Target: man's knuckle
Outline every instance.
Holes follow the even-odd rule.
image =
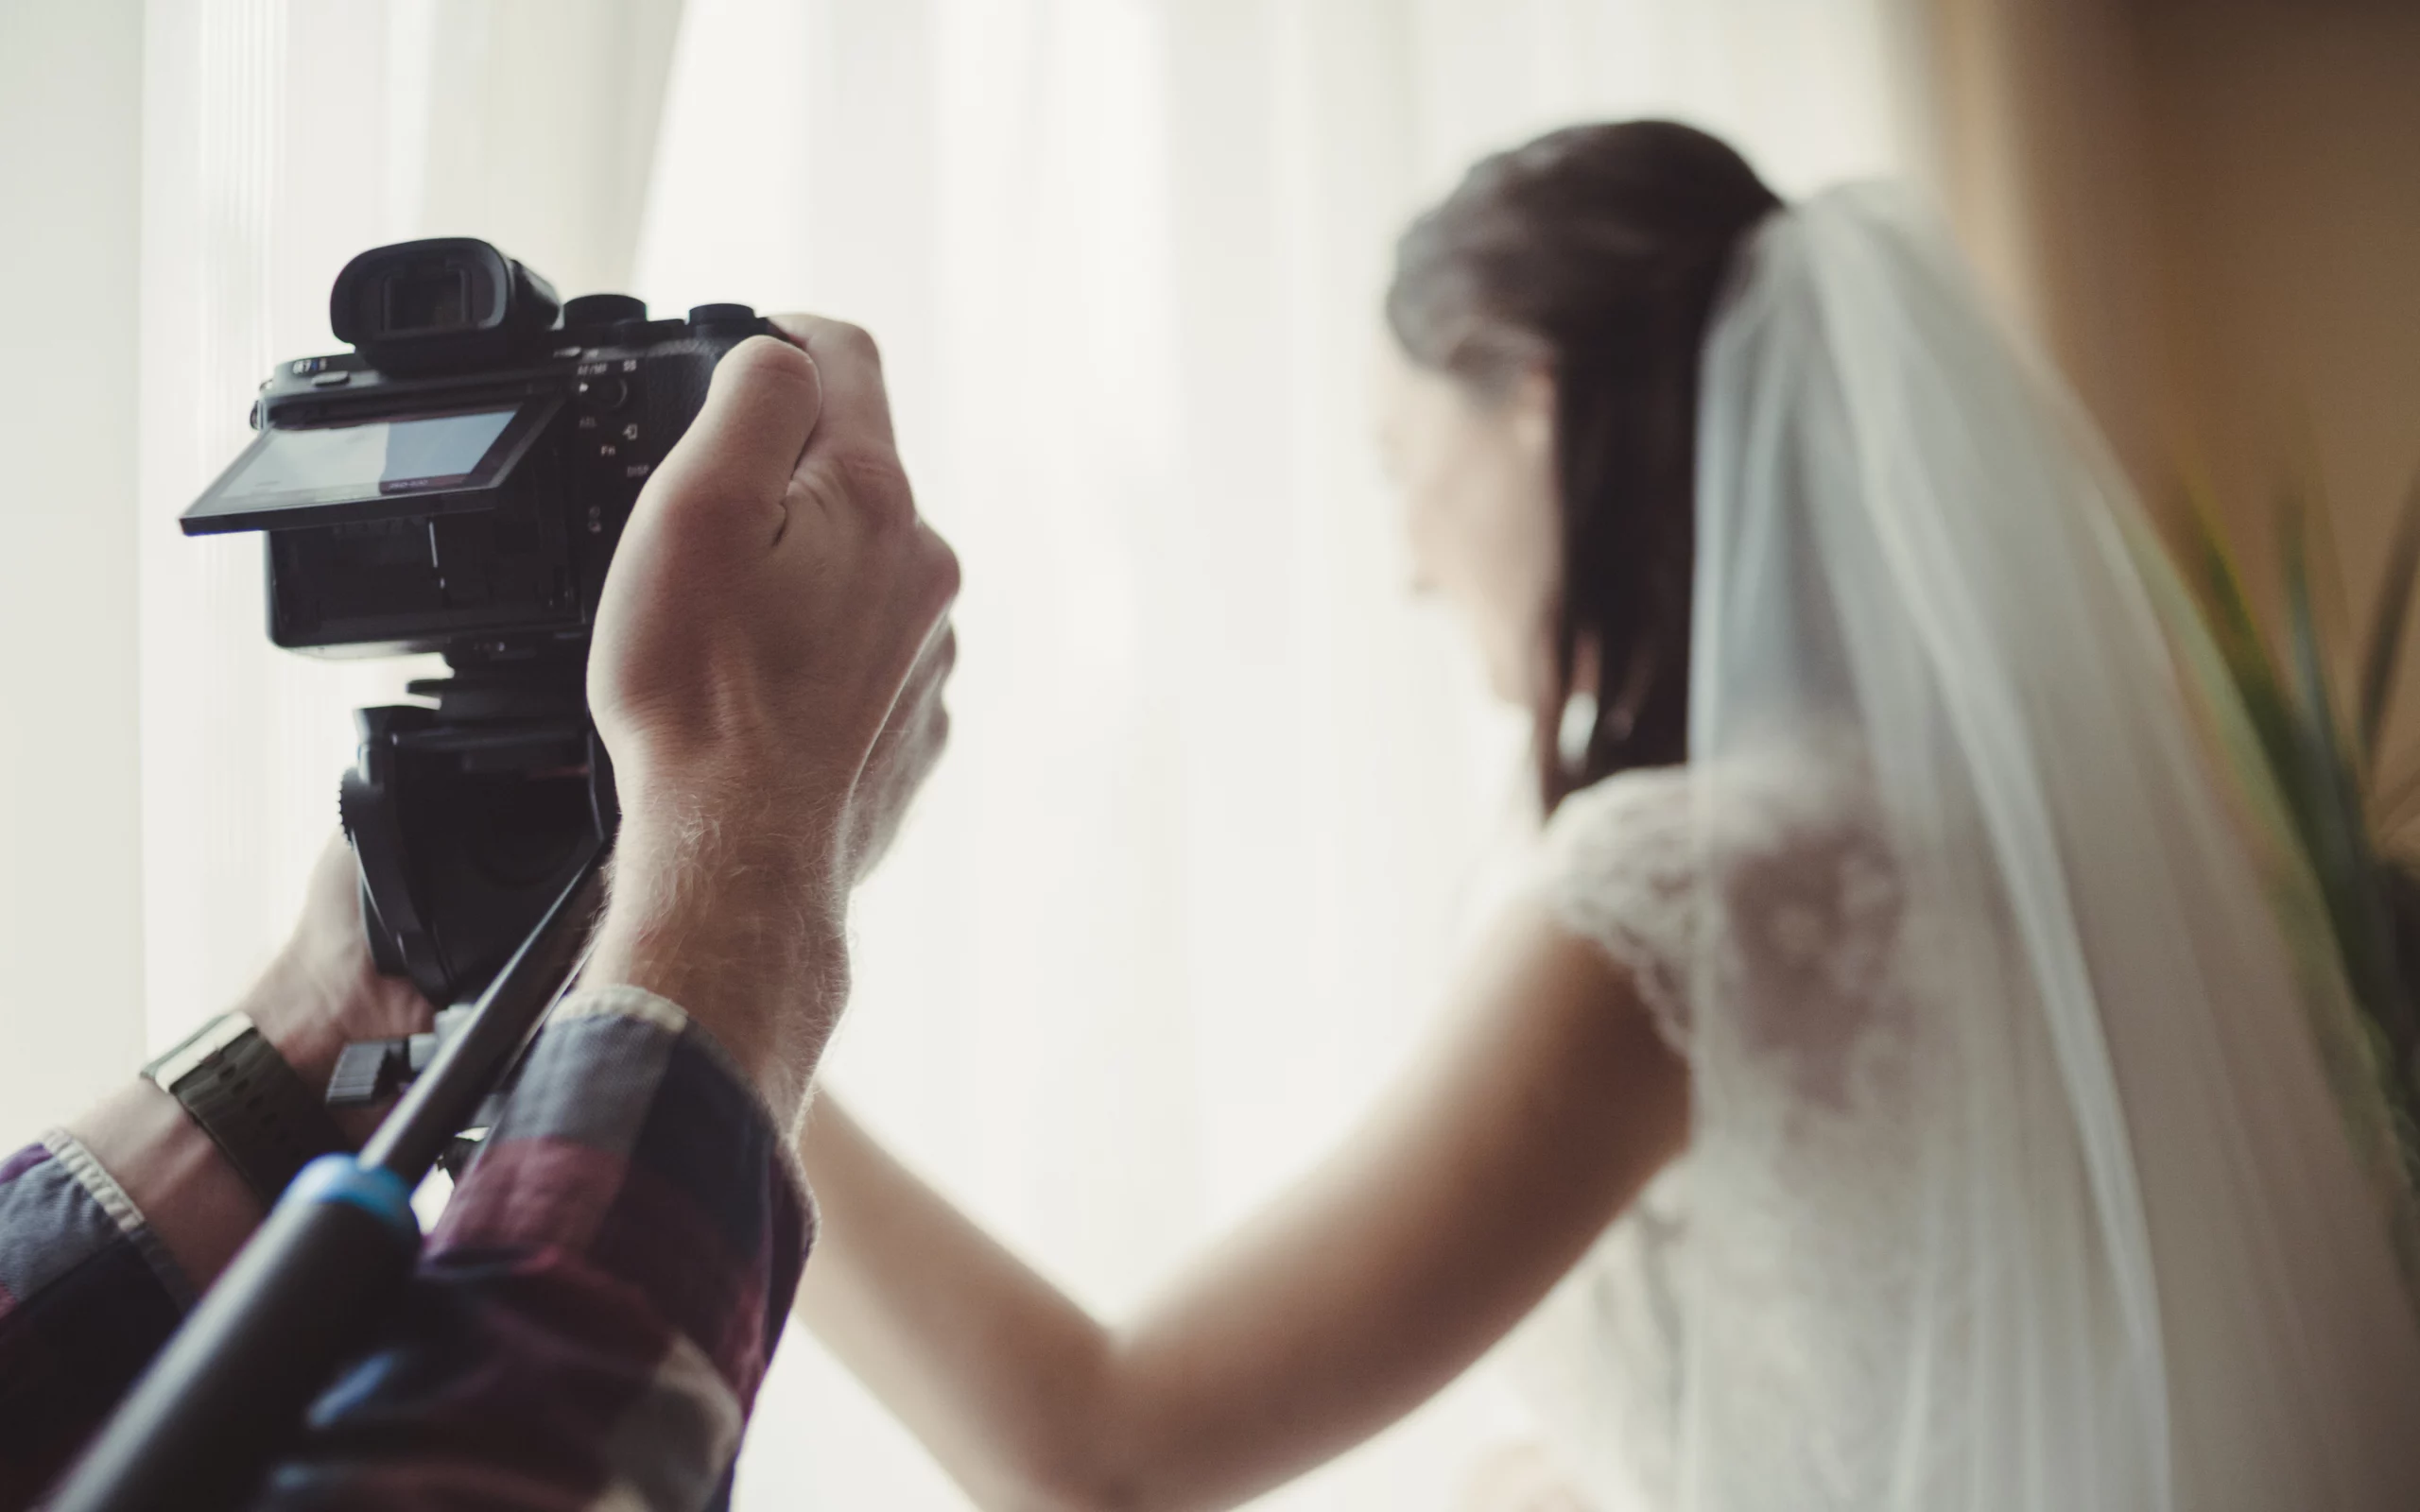
[[[884,449],[848,452],[836,458],[849,495],[886,523],[903,516],[913,516],[913,494],[908,477],[896,455]]]
[[[832,335],[837,349],[844,354],[869,366],[879,368],[881,364],[881,351],[873,335],[864,327],[845,321],[837,321],[833,323]]]
[[[812,359],[800,348],[772,336],[760,335],[751,336],[726,353],[719,367],[738,380],[757,382],[813,384],[817,378]]]
[[[956,550],[938,533],[927,528],[920,532],[924,558],[922,568],[938,599],[944,607],[956,600],[962,586],[962,567]],[[955,636],[953,631],[951,637],[952,652],[954,656]]]

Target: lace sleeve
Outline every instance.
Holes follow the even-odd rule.
[[[1697,852],[1687,770],[1676,767],[1621,772],[1565,799],[1547,829],[1544,882],[1551,909],[1569,929],[1595,942],[1633,975],[1638,993],[1668,1044],[1685,1057],[1691,1022],[1686,988],[1695,942]]]

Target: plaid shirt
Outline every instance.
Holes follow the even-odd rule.
[[[810,1239],[814,1215],[789,1145],[717,1045],[671,1004],[632,988],[578,993],[558,1009],[530,1053],[506,1112],[429,1238],[405,1300],[379,1345],[325,1391],[253,1504],[258,1507],[697,1508],[724,1490],[744,1424],[780,1333]],[[71,1135],[58,1131],[0,1162],[0,1509],[23,1507],[60,1472],[177,1326],[192,1290],[117,1183]]]

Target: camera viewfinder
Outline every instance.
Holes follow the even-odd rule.
[[[434,238],[372,249],[354,258],[339,272],[330,294],[330,324],[337,337],[354,346],[373,369],[389,375],[464,373],[536,356],[547,349],[561,304],[550,284],[487,243],[470,238]]]
[[[411,269],[395,273],[387,281],[385,309],[387,334],[393,335],[457,328],[468,323],[469,282],[467,271],[459,267],[441,267],[430,270]]]

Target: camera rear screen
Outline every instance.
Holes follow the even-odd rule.
[[[278,497],[339,493],[354,497],[378,497],[458,487],[469,481],[515,412],[510,409],[373,422],[359,425],[277,431],[218,491],[229,505],[255,506]]]
[[[493,507],[496,490],[559,406],[551,401],[318,427],[268,429],[182,518],[188,534],[302,525]]]

